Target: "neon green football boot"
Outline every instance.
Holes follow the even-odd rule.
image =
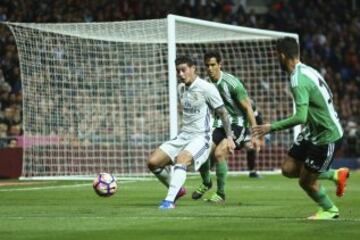
[[[207,186],[203,184],[200,185],[192,194],[192,198],[193,200],[197,200],[201,198],[210,188],[211,190],[212,184],[212,182],[210,182],[208,186]]]
[[[207,199],[205,199],[203,200],[211,203],[220,204],[224,204],[225,202],[225,196],[221,196],[221,195],[217,193],[213,193],[215,194],[211,195],[211,197]]]
[[[309,217],[308,218],[308,219],[313,220],[328,220],[335,219],[339,217],[339,209],[334,205],[333,207],[327,210],[322,209],[322,208],[318,210],[315,214]]]

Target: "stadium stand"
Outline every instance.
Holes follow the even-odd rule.
[[[321,70],[334,94],[334,100],[346,131],[345,140],[341,153],[342,157],[360,157],[360,151],[360,15],[359,6],[354,5],[351,0],[339,1],[334,0],[326,1],[307,1],[303,0],[295,1],[268,1],[267,12],[259,14],[240,3],[247,1],[215,0],[191,1],[185,0],[176,2],[160,0],[145,0],[141,1],[127,0],[119,1],[101,0],[97,1],[83,0],[49,0],[43,1],[1,0],[0,5],[0,22],[6,21],[19,22],[90,22],[132,20],[142,19],[163,18],[169,13],[196,18],[244,26],[298,33],[300,37],[303,61]],[[21,134],[20,124],[21,120],[21,80],[16,47],[13,36],[4,25],[0,25],[0,99],[0,148],[14,145],[13,140]]]

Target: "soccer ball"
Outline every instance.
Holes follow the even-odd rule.
[[[96,193],[100,196],[105,197],[109,197],[116,193],[117,189],[117,185],[116,178],[110,174],[108,173],[101,173],[97,175],[93,182],[93,188]]]

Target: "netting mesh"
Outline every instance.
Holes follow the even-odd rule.
[[[292,98],[288,91],[287,78],[280,70],[275,49],[276,39],[270,40],[251,40],[201,44],[177,44],[177,54],[190,55],[197,60],[197,66],[201,66],[199,72],[201,76],[206,76],[206,73],[203,62],[203,56],[206,51],[215,49],[221,51],[223,60],[222,70],[236,76],[243,81],[248,91],[249,95],[256,103],[257,110],[261,112],[265,122],[271,122],[292,115]],[[287,130],[271,135],[267,135],[265,139],[265,146],[263,146],[257,160],[257,169],[262,170],[270,170],[278,169],[287,151],[287,149],[293,138],[293,130]],[[229,169],[233,171],[242,171],[247,170],[246,157],[246,152],[243,150],[237,152],[229,161]]]
[[[109,23],[77,24],[9,24],[15,36],[19,54],[24,97],[23,102],[24,156],[23,175],[27,177],[38,176],[90,175],[103,171],[123,176],[142,175],[146,174],[146,160],[150,152],[161,143],[169,139],[169,97],[168,83],[167,40],[166,19],[158,20]],[[286,81],[280,71],[274,52],[275,39],[267,36],[244,34],[236,32],[188,24],[177,24],[176,33],[177,45],[177,54],[188,54],[195,58],[198,63],[200,76],[205,76],[202,59],[203,53],[211,48],[221,50],[224,59],[223,70],[232,73],[245,82],[250,95],[254,98],[266,121],[272,121],[292,114],[292,102],[287,90]],[[285,132],[269,137],[258,161],[258,170],[269,170],[277,168],[282,160],[282,156],[292,137],[291,133]],[[230,162],[230,170],[245,170],[244,154],[240,152]]]

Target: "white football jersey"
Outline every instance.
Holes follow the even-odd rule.
[[[183,114],[182,127],[180,131],[192,134],[195,133],[210,133],[211,129],[211,110],[219,107],[224,105],[223,101],[217,89],[213,84],[206,81],[198,77],[193,82],[189,87],[184,84],[180,84],[178,88],[179,92],[179,99],[181,104],[183,108]]]

